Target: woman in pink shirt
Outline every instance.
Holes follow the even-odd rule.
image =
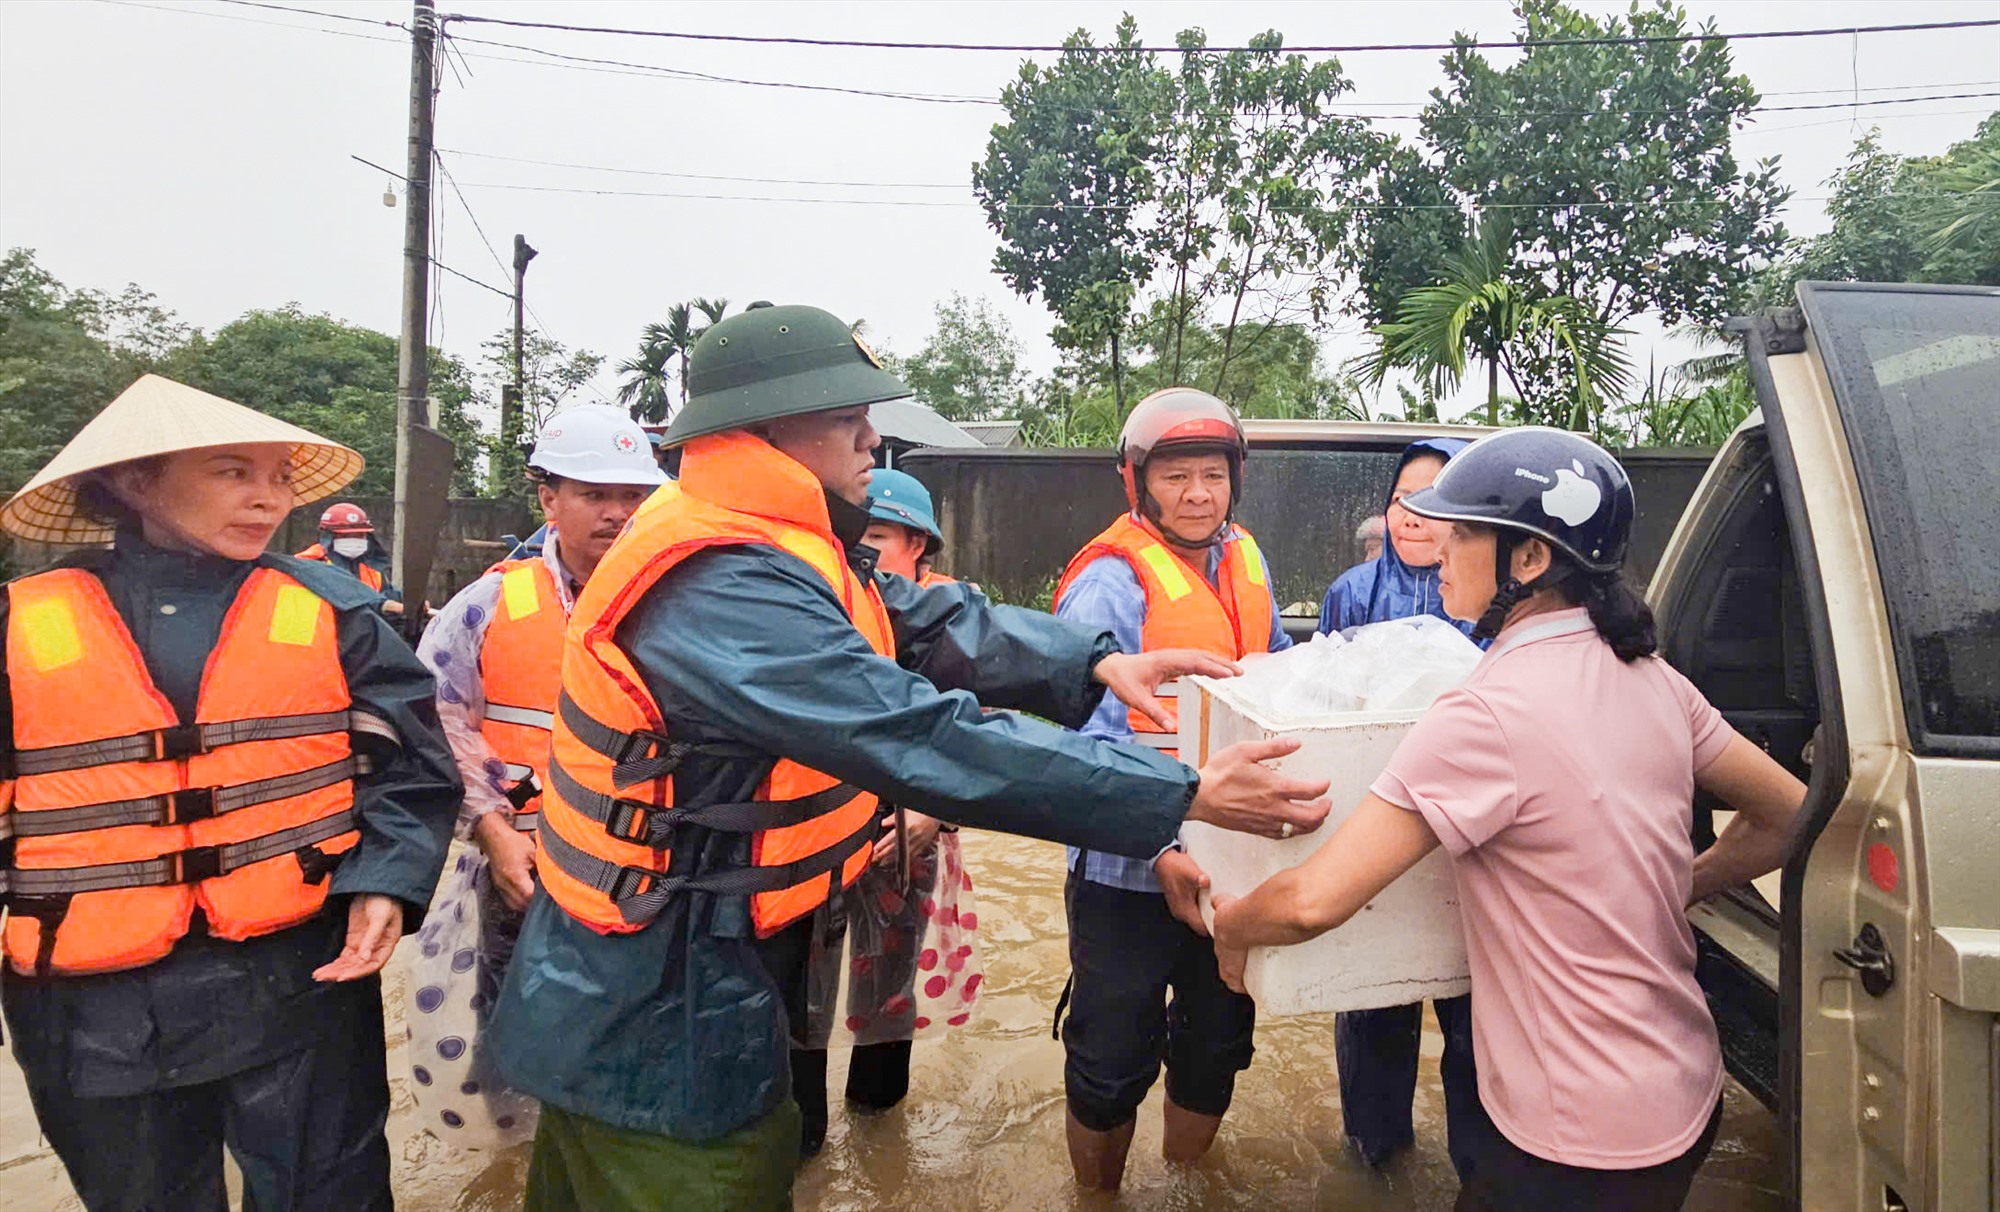
[[[1471,963],[1473,1032],[1480,1106],[1458,1210],[1678,1210],[1715,1136],[1723,1071],[1714,1025],[1695,977],[1695,948],[1686,905],[1781,865],[1804,785],[1732,729],[1681,674],[1655,655],[1653,619],[1641,598],[1619,579],[1634,507],[1629,481],[1615,459],[1584,437],[1560,430],[1515,429],[1485,437],[1449,463],[1432,488],[1403,502],[1410,511],[1453,523],[1442,553],[1440,589],[1447,612],[1498,638],[1466,684],[1440,698],[1409,734],[1358,809],[1308,862],[1215,909],[1214,934],[1225,976],[1239,985],[1245,947],[1300,942],[1338,926],[1440,843],[1452,855]],[[1696,857],[1689,834],[1695,788],[1717,795],[1740,813],[1713,848]]]

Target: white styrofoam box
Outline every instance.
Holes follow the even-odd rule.
[[[1450,858],[1440,849],[1427,856],[1341,926],[1301,945],[1251,949],[1245,983],[1263,1015],[1285,1015],[1394,1006],[1469,992],[1471,983]],[[1329,840],[1363,798],[1421,712],[1340,713],[1304,720],[1272,720],[1247,703],[1228,680],[1185,678],[1179,697],[1181,757],[1191,765],[1202,765],[1215,752],[1237,742],[1282,737],[1298,738],[1301,748],[1271,765],[1295,778],[1330,779],[1332,810],[1319,831],[1285,840],[1267,839],[1190,821],[1181,832],[1188,853],[1211,879],[1211,893],[1241,897],[1275,874],[1303,862]]]

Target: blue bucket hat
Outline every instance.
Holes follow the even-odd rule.
[[[934,515],[933,503],[929,492],[918,480],[906,473],[890,469],[881,469],[873,473],[870,485],[869,515],[871,519],[904,526],[923,532],[930,537],[929,551],[942,544],[942,536]]]

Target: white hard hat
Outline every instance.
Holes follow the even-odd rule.
[[[556,414],[543,429],[528,460],[528,466],[558,477],[596,484],[660,485],[668,479],[655,462],[654,450],[644,430],[621,409],[608,405],[580,405]]]

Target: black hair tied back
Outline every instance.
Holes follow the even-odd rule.
[[[1585,607],[1598,633],[1622,661],[1629,662],[1653,655],[1657,650],[1656,624],[1650,609],[1640,594],[1629,585],[1619,573],[1584,573],[1579,570],[1579,574],[1566,579],[1561,586],[1565,596]]]

